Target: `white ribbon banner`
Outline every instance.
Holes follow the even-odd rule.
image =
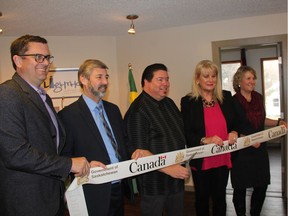
[[[108,165],[104,169],[100,167],[91,168],[89,176],[81,178],[75,178],[67,190],[66,195],[70,216],[88,216],[88,214],[82,184],[98,184],[110,182],[121,179],[134,176],[156,170],[178,163],[188,162],[189,160],[194,159],[212,156],[233,152],[250,146],[256,143],[261,143],[283,136],[287,134],[287,129],[283,126],[278,126],[266,130],[243,137],[238,138],[234,144],[228,144],[228,141],[224,141],[224,146],[219,146],[215,144],[210,144],[164,153],[141,158],[137,160],[130,160]]]

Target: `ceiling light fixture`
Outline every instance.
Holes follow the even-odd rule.
[[[136,33],[135,28],[133,21],[134,20],[138,18],[140,16],[136,15],[127,15],[127,17],[126,18],[130,20],[131,20],[131,24],[129,29],[128,32],[130,34],[134,35]]]

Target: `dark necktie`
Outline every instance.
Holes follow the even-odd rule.
[[[114,138],[111,130],[105,118],[103,113],[103,109],[102,105],[97,106],[99,107],[95,107],[98,109],[100,118],[102,122],[108,137],[109,137],[110,140],[113,147],[115,151],[116,156],[120,162],[121,157],[119,153],[118,146]]]

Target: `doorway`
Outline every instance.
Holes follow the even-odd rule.
[[[247,65],[251,66],[258,72],[257,77],[257,91],[265,95],[265,89],[263,85],[265,82],[265,75],[260,72],[263,71],[261,60],[270,58],[271,57],[278,60],[279,64],[279,77],[277,85],[279,85],[279,103],[277,104],[275,99],[275,105],[279,105],[280,117],[285,119],[287,122],[287,115],[288,111],[287,102],[287,85],[288,81],[287,72],[287,62],[282,60],[287,59],[287,34],[284,35],[280,35],[250,38],[232,40],[218,41],[212,42],[212,48],[213,60],[219,67],[222,71],[221,62],[236,62],[241,60],[241,51],[246,50],[246,57]],[[287,157],[288,153],[287,142],[287,136],[278,139],[279,144],[281,159],[279,160],[279,164],[281,172],[280,194],[287,198],[288,179],[288,175],[287,171],[288,163]],[[227,76],[225,70],[221,75],[224,85],[226,80],[232,79]],[[251,58],[247,58],[247,54],[251,56]],[[234,55],[238,55],[237,59]],[[257,55],[257,61],[255,59]]]

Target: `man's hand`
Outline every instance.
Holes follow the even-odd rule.
[[[90,164],[91,168],[94,167],[102,167],[104,170],[106,167],[106,165],[98,161],[91,161]]]
[[[84,157],[79,157],[75,158],[71,158],[72,160],[72,165],[71,172],[74,173],[76,177],[82,177],[87,175],[88,176],[90,172],[90,165],[86,158]]]
[[[150,151],[142,149],[136,149],[133,153],[131,157],[133,159],[137,160],[139,158],[153,155]]]
[[[158,171],[160,171],[168,175],[169,175],[174,178],[181,179],[185,179],[189,177],[190,175],[190,174],[187,168],[182,166],[178,164],[175,164],[161,169]]]

